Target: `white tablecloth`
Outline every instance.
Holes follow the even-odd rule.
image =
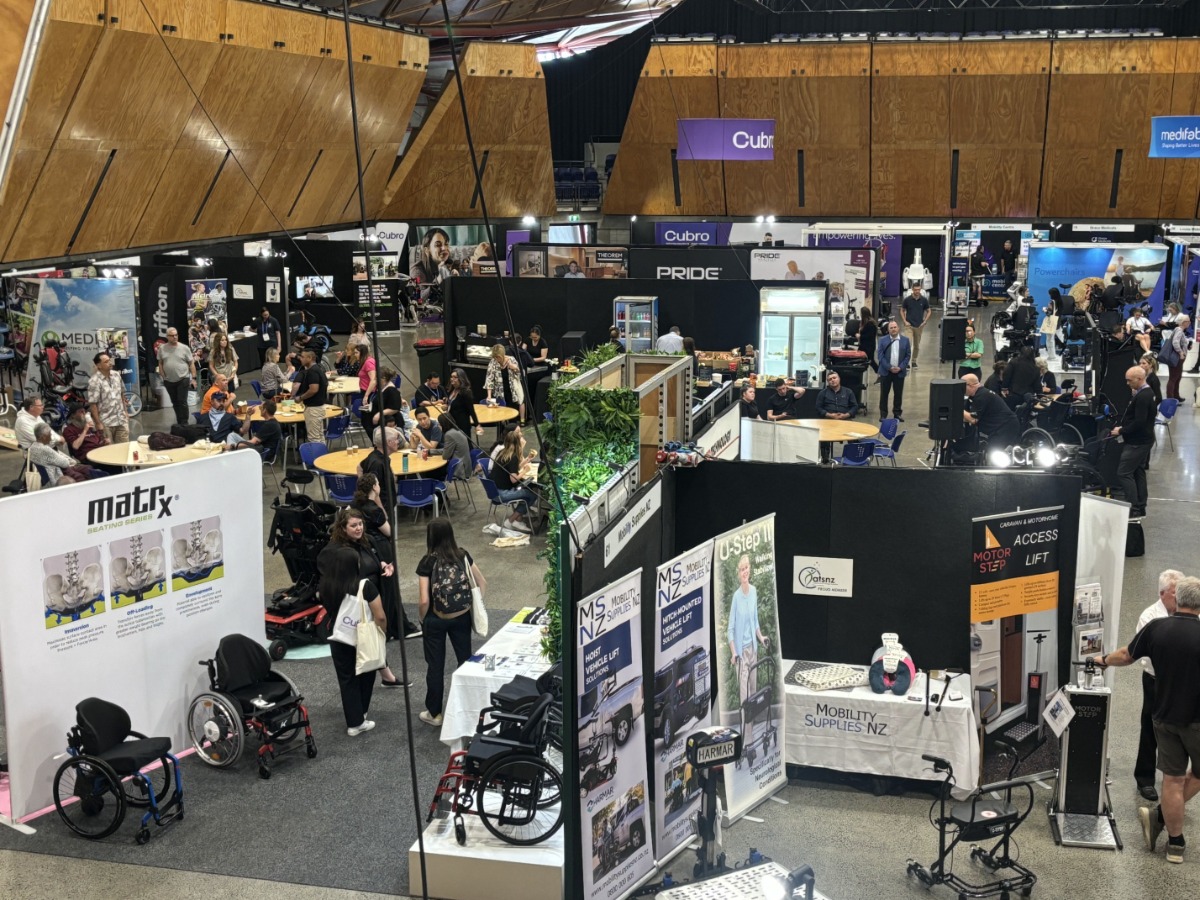
[[[443,722],[440,736],[441,742],[458,749],[475,733],[479,711],[490,704],[490,694],[506,684],[519,674],[535,678],[546,671],[550,664],[541,654],[541,626],[524,624],[520,621],[532,610],[525,608],[499,630],[465,663],[453,673],[446,703],[443,712]],[[495,656],[495,670],[485,669],[484,658],[489,655]]]
[[[787,682],[785,761],[790,764],[821,767],[835,770],[915,779],[940,780],[943,776],[933,773],[931,764],[920,758],[924,753],[944,758],[953,765],[957,796],[977,787],[980,764],[980,749],[972,702],[972,691],[969,675],[955,676],[949,691],[961,693],[962,700],[944,700],[941,710],[925,717],[925,677],[922,672],[904,697],[890,693],[876,694],[867,686],[850,689],[814,692]],[[936,681],[930,691],[941,694],[945,681]],[[789,671],[793,661],[783,660],[783,671]],[[920,703],[906,698],[919,695]]]

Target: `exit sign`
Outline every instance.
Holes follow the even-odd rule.
[[[569,222],[579,222],[581,218],[579,214],[571,214],[567,217]]]

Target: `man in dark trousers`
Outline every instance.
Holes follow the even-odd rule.
[[[1016,278],[1016,268],[1017,254],[1014,249],[1012,240],[1005,240],[1000,255],[1000,264],[1001,272],[1005,277],[1006,287],[1012,286]]]
[[[317,357],[316,352],[310,348],[305,348],[300,355],[303,371],[296,396],[304,405],[304,420],[306,428],[306,437],[308,442],[324,442],[325,405],[327,401],[327,377],[316,363]]]
[[[986,259],[983,246],[979,244],[969,258],[969,267],[973,296],[971,305],[985,306],[986,302],[983,297],[983,284],[985,276],[991,272],[991,267]]]
[[[1184,861],[1185,845],[1183,830],[1186,802],[1200,792],[1200,688],[1200,579],[1185,576],[1176,583],[1176,610],[1172,615],[1152,621],[1139,631],[1128,645],[1112,653],[1091,658],[1100,667],[1130,665],[1134,660],[1149,658],[1155,670],[1155,702],[1152,719],[1158,749],[1157,764],[1163,775],[1162,798],[1158,808],[1140,807],[1138,813],[1147,847],[1152,853],[1164,827],[1168,834],[1166,853],[1168,862],[1180,864]]]
[[[260,315],[260,320],[258,324],[258,342],[257,346],[260,363],[260,368],[265,364],[267,351],[274,347],[282,359],[282,331],[279,321],[271,315],[267,307],[262,307]]]
[[[1159,798],[1155,786],[1155,769],[1157,746],[1153,726],[1153,714],[1156,694],[1155,671],[1151,660],[1145,656],[1141,661],[1143,666],[1142,683],[1143,700],[1141,713],[1139,747],[1134,769],[1134,775],[1140,796],[1149,802],[1157,802]],[[1138,621],[1136,631],[1140,632],[1152,621],[1174,615],[1176,608],[1176,586],[1183,573],[1172,569],[1161,572],[1158,578],[1158,599],[1143,611]]]
[[[888,323],[888,333],[880,340],[877,351],[877,358],[880,387],[880,420],[887,418],[887,410],[889,394],[894,391],[893,410],[893,417],[902,421],[903,394],[904,384],[911,358],[911,345],[908,338],[900,334],[900,329],[897,321],[893,320]]]
[[[987,435],[989,449],[1002,449],[1019,443],[1021,434],[1017,417],[1001,397],[981,385],[977,375],[968,374],[961,377],[965,385],[968,404],[964,412],[964,424],[975,427],[976,433],[970,443],[974,445],[971,449],[977,449],[979,435]]]
[[[912,357],[911,368],[917,368],[923,328],[931,315],[932,309],[920,283],[914,283],[911,287],[910,293],[905,296],[901,305],[906,326],[905,330],[912,344]]]
[[[1117,475],[1126,499],[1131,505],[1131,514],[1134,518],[1146,515],[1147,491],[1145,471],[1154,442],[1154,422],[1157,411],[1152,392],[1147,383],[1145,370],[1140,365],[1129,368],[1124,378],[1132,393],[1132,397],[1126,409],[1119,426],[1112,430],[1111,435],[1120,438],[1123,445]]]

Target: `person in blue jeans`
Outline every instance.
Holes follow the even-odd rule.
[[[518,427],[505,434],[503,447],[494,460],[492,478],[497,487],[499,499],[506,503],[524,500],[529,516],[529,521],[524,520],[518,511],[519,507],[514,507],[504,526],[517,531],[528,533],[532,527],[532,511],[538,502],[538,495],[526,484],[533,479],[532,463],[537,452],[526,448],[526,442],[522,433]]]

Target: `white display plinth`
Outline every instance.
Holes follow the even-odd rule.
[[[452,818],[436,819],[424,831],[429,896],[441,900],[560,900],[563,896],[562,872],[564,863],[564,840],[562,827],[548,841],[528,847],[512,845],[501,841],[489,832],[476,815],[466,815],[467,842],[461,847],[455,838]],[[420,897],[422,889],[418,846],[415,842],[409,850],[409,893]]]

